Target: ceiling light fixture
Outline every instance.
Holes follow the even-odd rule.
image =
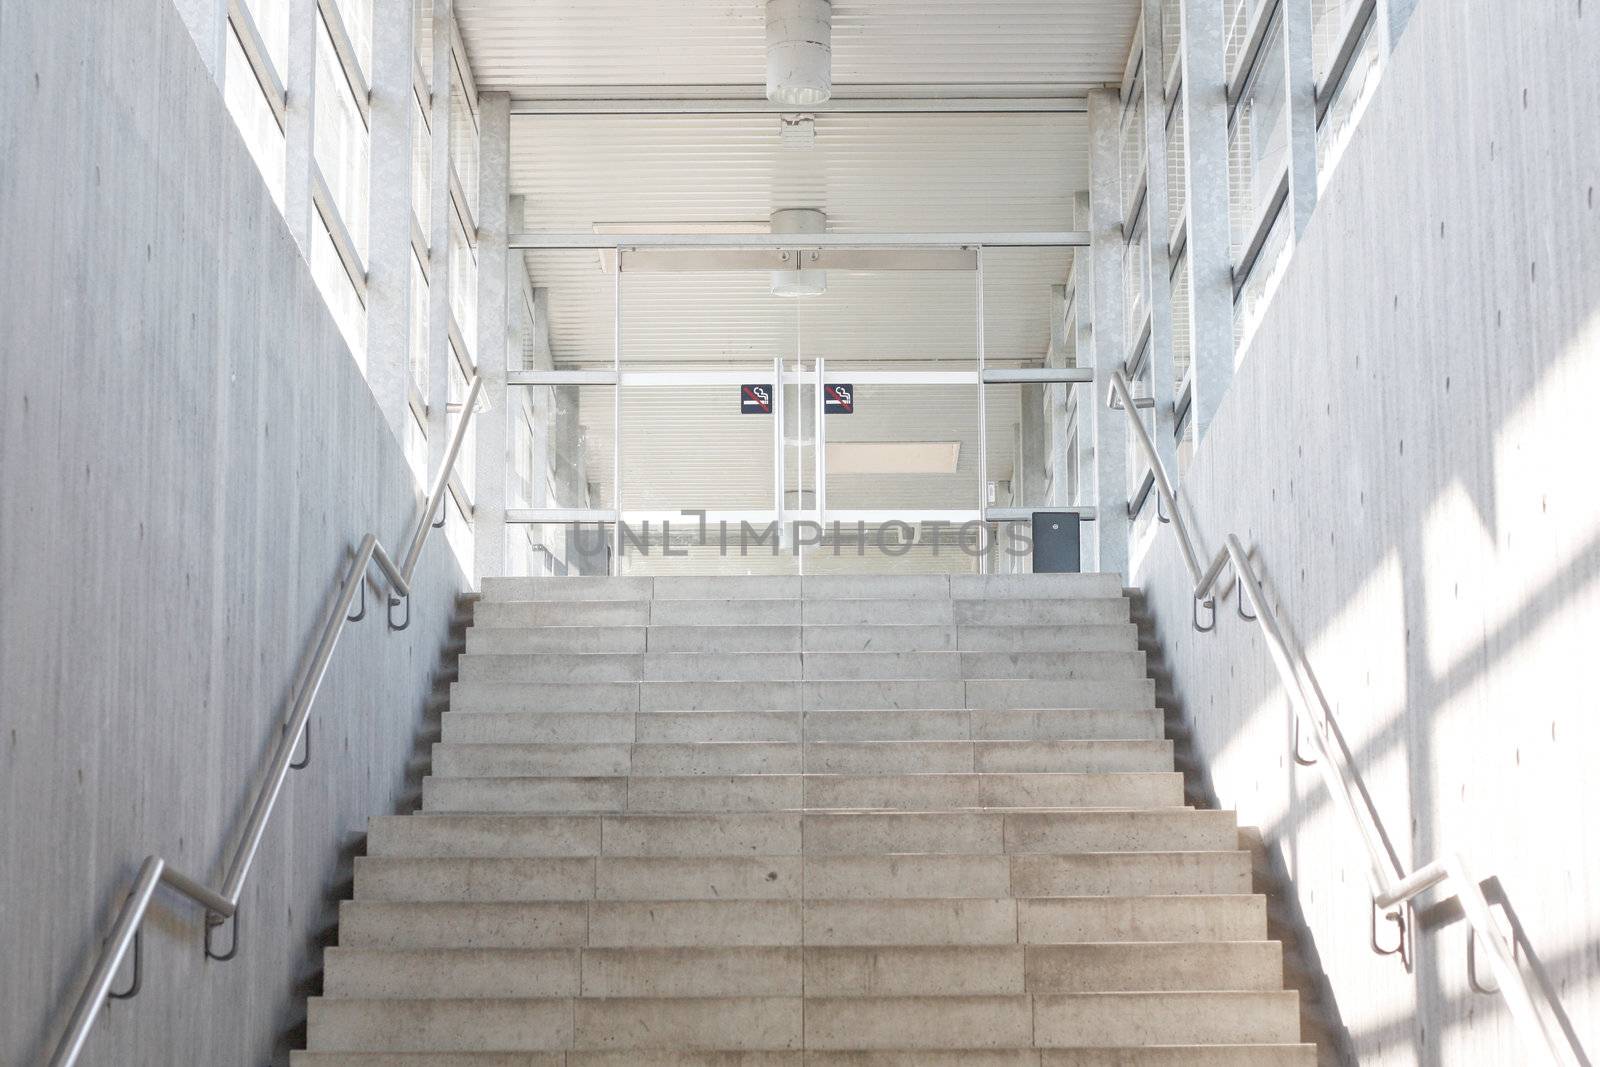
[[[808,106],[827,101],[831,96],[831,0],[766,0],[767,98],[774,102],[787,105]]]
[[[827,272],[823,270],[789,269],[772,271],[772,295],[788,297],[814,296],[824,294],[827,288]],[[771,216],[771,233],[776,234],[820,234],[826,231],[826,214],[818,209],[803,208],[775,210]],[[796,249],[793,254],[804,255],[805,251]]]

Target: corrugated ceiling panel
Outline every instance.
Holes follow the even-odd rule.
[[[456,0],[456,11],[481,90],[529,90],[565,86],[623,86],[644,89],[677,86],[756,87],[764,84],[764,2],[751,0]],[[1065,91],[1120,81],[1137,19],[1138,0],[835,0],[833,26],[834,83],[841,97],[853,86],[1048,86]]]
[[[782,144],[776,115],[572,116],[519,117],[512,122],[512,193],[526,197],[527,230],[587,229],[595,223],[674,221],[763,221],[779,207],[815,207],[827,211],[832,232],[902,232],[959,229],[1013,230],[1071,228],[1073,194],[1087,184],[1087,122],[1081,114],[828,114],[817,116],[815,146],[805,149]]]
[[[1021,231],[1071,229],[1073,196],[1087,181],[1085,120],[1079,115],[863,115],[820,115],[814,148],[782,146],[775,116],[605,116],[520,118],[513,124],[512,187],[525,201],[524,229],[587,232],[598,224],[762,221],[777,207],[820,207],[828,213],[831,232]],[[629,359],[771,358],[792,353],[794,306],[769,296],[764,273],[625,277],[624,311]],[[970,278],[947,274],[935,284],[881,276],[852,283],[842,274],[826,298],[804,302],[830,312],[818,320],[841,324],[835,335],[815,335],[836,355],[875,353],[886,358],[972,358],[973,318]],[[1049,285],[1065,281],[1069,254],[1063,250],[993,251],[986,256],[986,338],[993,360],[1037,359],[1049,344]],[[560,363],[610,361],[612,348],[612,283],[598,253],[535,252],[526,257],[533,284],[549,288],[552,351]],[[880,313],[889,316],[884,330],[856,324]],[[662,332],[652,336],[640,323],[660,324]]]

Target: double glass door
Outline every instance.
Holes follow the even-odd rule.
[[[974,249],[811,253],[805,266],[824,291],[806,296],[780,295],[785,268],[767,252],[613,254],[606,280],[612,287],[612,350],[511,378],[539,392],[552,414],[542,454],[547,486],[509,514],[539,540],[553,573],[764,574],[855,572],[972,572],[986,569],[984,509],[995,502],[986,446],[980,256]]]

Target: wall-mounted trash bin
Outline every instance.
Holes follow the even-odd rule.
[[[1080,516],[1074,512],[1035,512],[1032,519],[1033,573],[1076,573],[1081,571]]]

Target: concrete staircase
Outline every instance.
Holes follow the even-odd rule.
[[[318,996],[309,1003],[308,1046],[294,1067],[1127,1067],[1310,1067],[1316,1048],[1301,1042],[1298,995],[1283,990],[1283,964],[1231,813],[1189,809],[1119,581],[1113,575],[486,580],[418,815],[374,818]]]

